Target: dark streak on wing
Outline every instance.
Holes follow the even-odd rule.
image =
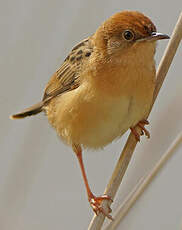
[[[89,39],[90,38],[87,38],[83,40],[74,47],[73,47],[72,51],[76,50],[82,46],[84,46],[86,41],[87,43]]]
[[[74,89],[78,87],[79,87],[79,78],[82,65],[83,62],[87,61],[93,50],[93,47],[89,38],[82,40],[78,45],[74,47],[61,66],[51,78],[48,83],[45,89],[43,100],[45,102],[49,101],[53,98],[63,93]]]

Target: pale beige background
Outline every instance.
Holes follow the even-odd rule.
[[[156,0],[151,1],[141,0],[133,1],[109,0],[31,0],[0,0],[0,74],[1,78],[0,91],[1,118],[0,137],[0,230],[35,230],[86,229],[92,217],[92,211],[89,207],[77,161],[71,150],[60,142],[55,132],[48,124],[46,117],[42,114],[28,119],[17,121],[12,121],[7,118],[11,113],[16,112],[38,101],[42,95],[43,89],[49,78],[54,72],[75,43],[93,33],[104,20],[114,13],[123,9],[138,10],[151,17],[160,32],[171,34],[174,25],[182,8],[181,0],[168,1]],[[137,149],[116,199],[113,209],[115,209],[143,174],[149,171],[182,128],[182,108],[181,104],[182,88],[182,47],[180,46],[166,80],[150,118],[150,124],[151,137],[150,141],[143,138]],[[181,179],[182,171],[182,146],[177,153],[158,176],[118,228],[124,230],[163,230],[179,229],[182,222],[182,183]],[[85,152],[84,159],[91,187],[96,194],[102,194],[127,136],[113,143],[103,150],[95,152]],[[157,51],[156,59],[158,63],[168,41],[160,41]]]

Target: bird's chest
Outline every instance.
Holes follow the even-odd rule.
[[[95,136],[95,141],[99,141],[103,142],[103,145],[105,145],[112,141],[126,132],[129,128],[134,126],[147,115],[149,108],[150,108],[151,100],[147,100],[137,97],[136,96],[131,94],[132,95],[123,95],[120,97],[116,99],[108,99],[105,105],[102,100],[101,104],[100,102],[100,107],[96,109],[99,111],[92,116],[90,116],[90,121],[92,120],[94,121],[95,125],[91,126],[94,127],[96,135]],[[90,122],[90,124],[93,124],[93,122]]]
[[[150,105],[150,101],[142,100],[134,94],[128,95],[124,95],[124,94],[119,97],[109,97],[102,95],[95,95],[91,101],[87,101],[83,100],[79,106],[78,104],[75,108],[74,116],[72,124],[71,129],[73,136],[78,137],[78,142],[82,144],[87,147],[93,148],[97,148],[102,147],[113,141],[115,139],[123,134],[131,127],[135,125],[142,119],[143,119],[148,110]]]
[[[146,117],[148,113],[152,101],[154,86],[154,74],[150,71],[139,73],[139,78],[128,78],[122,79],[122,75],[118,75],[113,81],[113,78],[108,80],[106,76],[102,75],[103,79],[99,79],[95,87],[97,92],[90,106],[90,111],[85,118],[87,120],[87,124],[84,129],[87,130],[87,136],[83,137],[88,140],[86,142],[85,140],[86,146],[94,146],[95,148],[104,146],[113,141],[114,139],[123,134],[131,127],[135,126],[138,122]]]

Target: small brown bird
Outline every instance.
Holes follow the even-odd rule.
[[[12,120],[37,114],[43,110],[46,114],[50,123],[56,130],[59,135],[64,142],[72,147],[78,158],[87,192],[88,199],[95,213],[101,212],[109,218],[112,218],[106,211],[101,208],[101,203],[103,199],[112,199],[105,195],[97,197],[91,192],[85,171],[82,159],[82,147],[86,148],[97,149],[105,146],[110,143],[115,139],[121,136],[130,128],[138,140],[140,140],[140,133],[136,132],[136,127],[140,127],[141,132],[149,137],[149,133],[144,126],[149,123],[146,119],[151,106],[155,84],[155,64],[154,57],[156,46],[156,41],[160,39],[169,39],[168,35],[157,33],[155,26],[149,18],[138,12],[130,11],[122,11],[112,16],[101,25],[93,35],[82,41],[73,48],[61,66],[51,78],[46,87],[42,101],[36,104],[20,113],[11,116]]]

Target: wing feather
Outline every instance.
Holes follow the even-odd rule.
[[[79,80],[82,64],[87,61],[93,50],[93,46],[90,38],[87,38],[82,41],[74,47],[61,66],[51,78],[48,83],[45,89],[43,97],[43,101],[48,101],[54,97],[59,95],[63,93],[74,89],[78,87],[79,87]]]

